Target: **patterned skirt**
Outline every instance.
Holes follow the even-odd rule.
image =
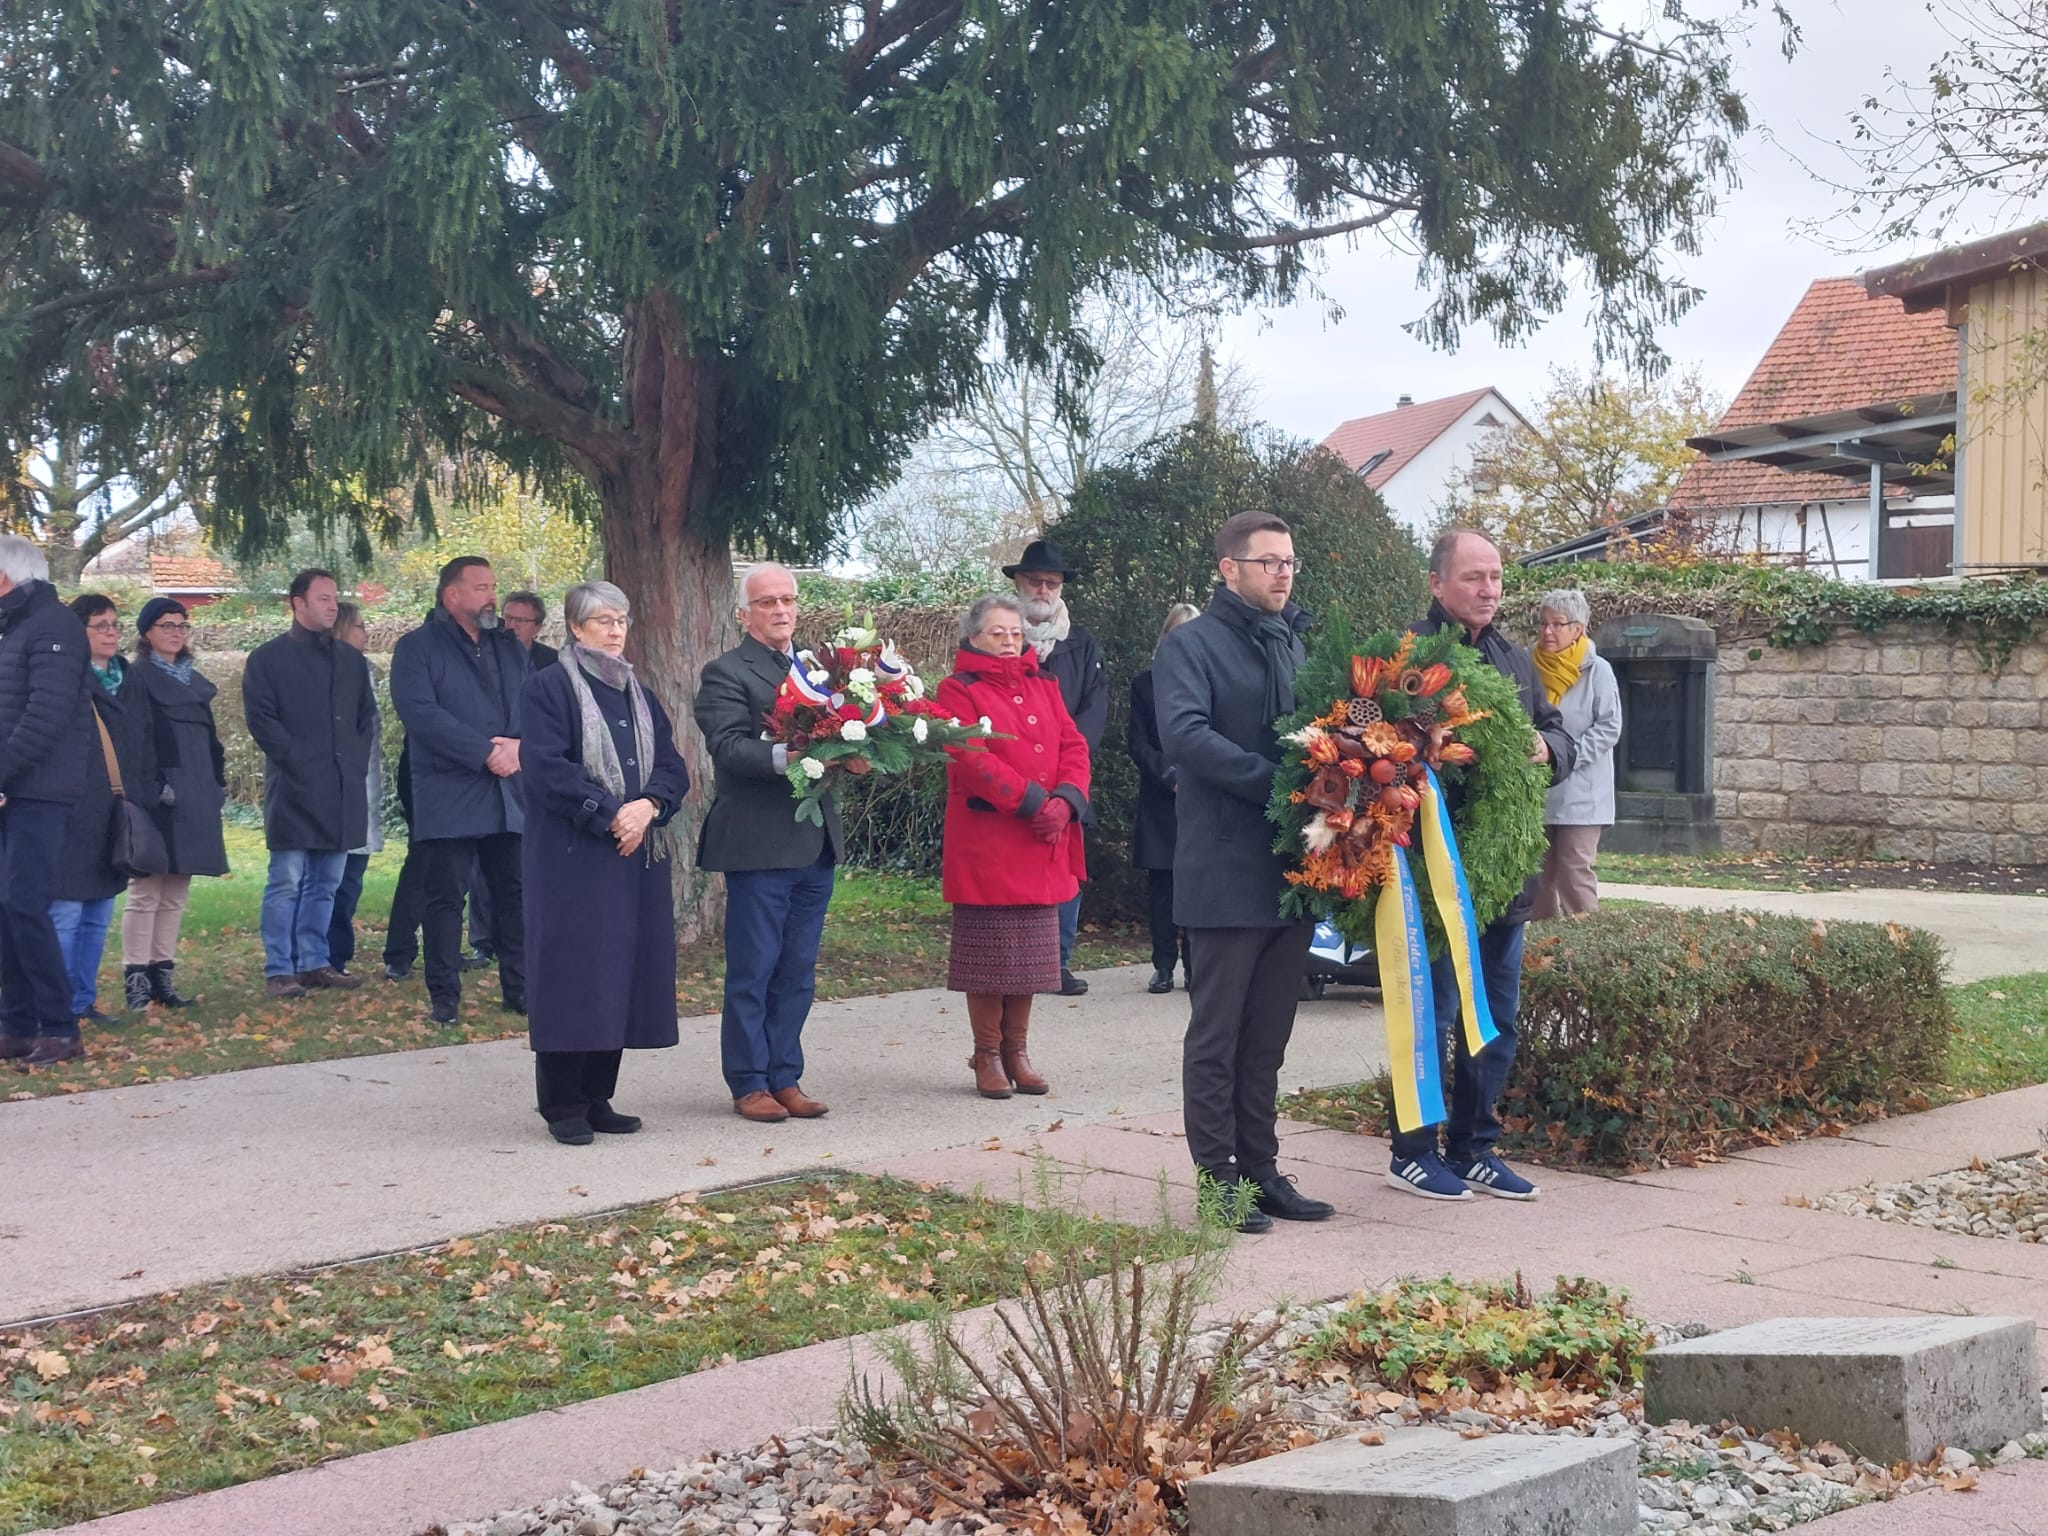
[[[1052,905],[985,906],[954,904],[947,989],[966,993],[1010,996],[1058,992],[1061,983],[1058,908]]]

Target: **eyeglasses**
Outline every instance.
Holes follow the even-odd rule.
[[[1583,626],[1577,621],[1561,618],[1544,617],[1538,619],[1537,628],[1541,630],[1578,628]]]
[[[795,594],[760,596],[750,600],[749,606],[759,609],[774,610],[785,608],[793,610],[797,607],[798,600]]]
[[[612,613],[600,613],[582,622],[585,626],[608,630],[626,631],[631,625],[630,617]]]
[[[85,628],[90,632],[101,634],[111,634],[118,635],[120,631],[120,626],[117,620],[109,620],[94,621],[86,624]]]
[[[189,632],[191,626],[188,622],[180,620],[161,620],[151,628],[173,634],[183,634]]]
[[[1257,565],[1270,577],[1276,577],[1284,572],[1299,574],[1304,568],[1304,561],[1299,557],[1281,557],[1274,554],[1269,556],[1245,558],[1231,557],[1240,566]]]

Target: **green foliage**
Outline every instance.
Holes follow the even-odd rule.
[[[1543,591],[1560,586],[1584,589],[1598,621],[1625,613],[1655,611],[1698,617],[1711,623],[1726,637],[1752,632],[1780,647],[1823,644],[1842,624],[1867,633],[1910,624],[1931,624],[1971,642],[1985,670],[1998,672],[2018,645],[2048,630],[2048,582],[2029,576],[1900,587],[1844,583],[1793,568],[1742,563],[1666,565],[1643,562],[1596,562],[1563,567],[1508,567],[1502,622],[1523,633],[1533,633],[1535,603]]]
[[[1477,923],[1483,928],[1501,914],[1541,867],[1546,845],[1543,818],[1550,771],[1527,760],[1535,732],[1514,685],[1448,629],[1414,638],[1412,666],[1448,665],[1470,708],[1485,715],[1457,733],[1478,755],[1471,766],[1446,766],[1441,775]],[[1299,708],[1282,726],[1283,735],[1313,722],[1337,700],[1352,698],[1351,662],[1354,655],[1390,659],[1401,646],[1402,633],[1388,629],[1354,644],[1350,627],[1341,614],[1326,622],[1294,684]],[[1373,917],[1383,890],[1375,886],[1358,902],[1292,885],[1283,899],[1283,910],[1299,915],[1330,916],[1352,944],[1370,948],[1374,943]],[[1290,798],[1313,778],[1300,752],[1291,750],[1282,758],[1267,816],[1282,829],[1274,848],[1292,860],[1301,856],[1299,829],[1305,818]],[[1442,954],[1445,942],[1418,833],[1409,859],[1432,954]]]
[[[1603,1393],[1633,1384],[1640,1377],[1641,1357],[1655,1342],[1647,1324],[1630,1313],[1627,1295],[1593,1280],[1558,1278],[1550,1291],[1533,1295],[1518,1276],[1513,1284],[1464,1283],[1450,1278],[1402,1281],[1385,1289],[1357,1295],[1303,1343],[1299,1354],[1310,1363],[1332,1361],[1368,1370],[1389,1389],[1438,1395],[1453,1391],[1492,1392],[1515,1386],[1535,1394],[1554,1388]]]
[[[991,575],[984,565],[965,564],[904,574],[846,577],[808,571],[798,573],[799,602],[806,611],[835,613],[845,610],[869,610],[891,606],[964,607],[990,590]]]
[[[925,771],[890,777],[874,775],[841,779],[837,793],[845,837],[845,862],[852,867],[895,874],[936,877],[940,874],[947,793],[946,774],[935,766]]]
[[[1957,1022],[1944,1076],[1947,1087],[1966,1093],[1994,1093],[2048,1082],[2048,975],[2039,972],[1986,979],[1950,989]]]
[[[1052,533],[1082,572],[1066,593],[1071,613],[1099,640],[1110,682],[1110,719],[1092,765],[1091,799],[1102,829],[1091,841],[1090,885],[1085,890],[1091,913],[1143,910],[1143,894],[1125,866],[1137,775],[1127,753],[1129,680],[1149,667],[1169,607],[1181,601],[1205,606],[1216,579],[1213,534],[1229,515],[1250,507],[1270,509],[1289,521],[1304,568],[1295,592],[1302,606],[1328,620],[1340,615],[1357,627],[1370,630],[1410,622],[1428,606],[1421,556],[1370,488],[1330,454],[1275,435],[1225,433],[1196,423],[1084,479]]]

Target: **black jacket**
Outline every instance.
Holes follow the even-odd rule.
[[[438,605],[421,626],[401,638],[394,650],[390,672],[391,700],[407,731],[405,749],[410,791],[412,836],[421,840],[484,836],[523,830],[523,792],[518,775],[500,779],[485,766],[494,736],[520,736],[519,696],[530,671],[526,652],[514,636],[502,629],[482,630],[476,642]]]
[[[844,843],[841,816],[832,791],[822,797],[823,827],[795,819],[796,801],[786,776],[774,767],[772,743],[762,739],[764,724],[790,663],[750,636],[703,668],[692,711],[713,763],[715,795],[700,832],[697,861],[701,869],[729,872],[806,868],[816,862],[828,841],[835,864],[843,859]]]
[[[1561,714],[1541,690],[1531,654],[1490,625],[1475,637],[1465,630],[1463,640],[1478,651],[1487,664],[1516,684],[1522,707],[1549,748],[1552,784],[1569,776],[1576,758],[1576,742],[1565,728]],[[1532,911],[1536,878],[1532,876],[1521,893],[1496,920],[1497,926],[1526,923]],[[1434,634],[1450,626],[1464,627],[1433,601],[1426,618],[1408,627],[1416,634]],[[1445,787],[1447,805],[1454,810],[1461,799],[1460,786],[1450,785]]]
[[[80,796],[87,738],[93,734],[87,688],[88,646],[82,621],[63,604],[48,581],[31,580],[0,597],[0,792],[10,797],[73,804]]]
[[[225,755],[211,707],[218,690],[211,680],[194,671],[188,684],[145,657],[131,659],[119,694],[125,708],[133,695],[139,713],[147,713],[158,795],[135,795],[136,802],[152,807],[170,857],[169,874],[216,876],[228,873],[222,818],[225,801]],[[172,803],[164,804],[162,790],[171,790]]]
[[[536,641],[528,651],[531,672],[537,674],[546,668],[555,665],[559,660],[559,653],[557,649],[543,642]]]
[[[1266,705],[1266,667],[1260,643],[1233,619],[1218,614],[1227,594],[1220,587],[1204,614],[1167,634],[1154,659],[1155,711],[1166,760],[1178,773],[1174,916],[1177,926],[1193,928],[1250,928],[1286,926],[1279,909],[1286,864],[1273,850],[1277,829],[1265,818],[1281,750]],[[1294,665],[1306,658],[1301,636],[1313,619],[1291,602],[1281,614],[1295,633]]]
[[[1148,668],[1131,680],[1126,750],[1138,769],[1138,784],[1133,810],[1132,863],[1138,869],[1169,870],[1173,867],[1177,821],[1175,783],[1177,772],[1166,759],[1158,727],[1153,674]]]
[[[367,660],[354,648],[294,623],[287,632],[256,648],[248,658],[242,684],[243,707],[250,735],[265,755],[264,818],[269,848],[343,852],[360,846],[369,838],[368,769],[376,738],[377,708]]]
[[[1057,642],[1040,662],[1040,671],[1057,681],[1070,716],[1089,746],[1091,759],[1098,749],[1107,724],[1108,700],[1105,669],[1099,644],[1086,628],[1071,623],[1068,636]]]
[[[112,832],[112,789],[98,727],[88,735],[81,794],[72,808],[50,891],[56,900],[97,901],[117,895],[127,885],[127,877],[108,862]],[[112,695],[89,676],[91,706],[107,729],[126,796],[133,803],[153,810],[159,790],[145,698],[126,687]]]

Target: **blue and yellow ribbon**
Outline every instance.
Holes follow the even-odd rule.
[[[1442,788],[1433,771],[1424,766],[1417,823],[1434,901],[1446,935],[1448,952],[1458,981],[1465,1042],[1468,1052],[1475,1055],[1498,1036],[1484,988],[1477,942],[1479,930]]]
[[[1438,1036],[1427,947],[1417,892],[1403,849],[1392,849],[1394,878],[1375,906],[1375,940],[1380,962],[1383,1007],[1388,1039],[1396,1127],[1405,1132],[1446,1119],[1441,1080],[1441,1047]]]

